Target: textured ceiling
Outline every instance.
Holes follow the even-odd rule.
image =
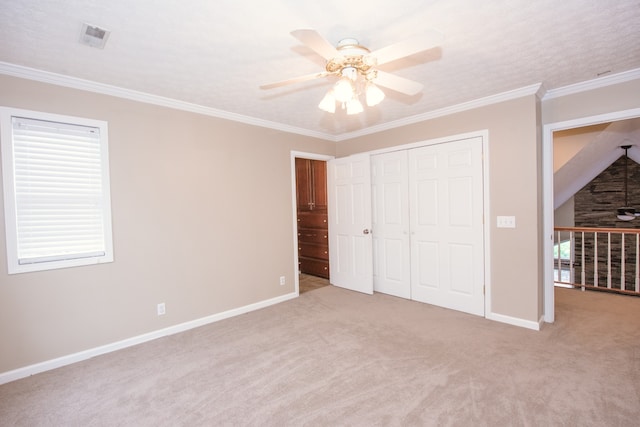
[[[640,2],[627,0],[441,0],[349,1],[257,0],[108,0],[0,0],[0,62],[37,69],[182,101],[222,111],[290,126],[330,137],[361,130],[538,83],[553,89],[611,74],[640,68]],[[373,50],[434,29],[446,36],[441,47],[381,66],[384,70],[425,84],[423,92],[411,98],[388,90],[386,100],[357,116],[346,116],[342,110],[333,115],[318,110],[317,105],[332,83],[326,78],[266,91],[259,89],[259,85],[324,70],[324,61],[290,35],[290,30],[314,28],[332,43],[351,36]],[[85,22],[112,30],[104,50],[78,44],[80,28]]]

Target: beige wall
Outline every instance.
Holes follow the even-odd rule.
[[[491,307],[493,313],[538,323],[542,312],[542,259],[539,251],[541,231],[541,194],[539,116],[539,101],[535,95],[525,97],[430,120],[412,125],[338,143],[337,152],[338,158],[351,154],[470,132],[489,129],[489,164],[490,228]],[[498,229],[495,224],[497,215],[515,215],[517,229]]]
[[[545,99],[542,103],[542,120],[543,124],[555,123],[616,112],[640,108],[640,100],[638,96],[640,92],[640,79],[630,81],[556,98]]]
[[[115,263],[15,275],[7,275],[4,225],[0,229],[0,373],[128,338],[294,292],[294,266],[290,150],[334,155],[335,143],[112,97],[4,76],[0,76],[0,105],[103,120],[108,121]],[[156,303],[166,302],[166,316],[156,316]],[[286,286],[280,286],[278,278],[286,276]],[[0,224],[4,224],[4,212],[1,207]]]
[[[574,212],[574,199],[572,196],[568,201],[556,209],[554,211],[554,226],[559,227],[575,227]],[[554,234],[554,242],[557,241],[555,233]]]

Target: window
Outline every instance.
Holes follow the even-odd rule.
[[[571,250],[571,240],[566,240],[554,245],[554,278],[555,286],[566,287],[572,288],[573,287],[570,283],[572,282]]]
[[[558,259],[558,257],[563,260],[568,260],[570,259],[571,247],[571,242],[570,240],[566,240],[554,245],[554,259]]]
[[[10,274],[86,265],[113,261],[107,137],[107,122],[0,107],[0,141],[2,156],[5,220],[8,270]]]

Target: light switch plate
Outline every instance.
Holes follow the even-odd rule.
[[[516,228],[516,221],[515,216],[497,216],[497,227],[500,228]]]

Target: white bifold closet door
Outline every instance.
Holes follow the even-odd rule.
[[[373,259],[373,283],[375,291],[409,299],[411,298],[410,266],[410,247],[408,154],[407,150],[381,154],[371,156],[372,197]]]
[[[377,291],[470,313],[484,316],[484,261],[482,139],[478,137],[372,156],[374,279],[374,289]]]

